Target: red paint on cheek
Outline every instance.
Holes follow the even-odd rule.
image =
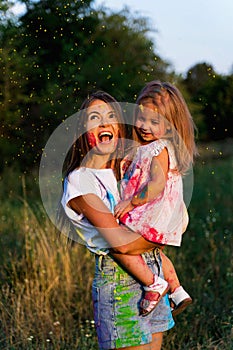
[[[89,132],[88,131],[87,136],[88,143],[92,148],[96,146],[97,142],[96,144],[96,139],[95,135],[91,132]]]

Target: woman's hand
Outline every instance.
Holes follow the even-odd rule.
[[[121,218],[127,213],[132,210],[133,210],[134,206],[131,203],[131,199],[128,200],[122,201],[121,201],[115,206],[114,213],[116,219],[120,219]]]

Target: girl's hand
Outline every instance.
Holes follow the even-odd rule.
[[[120,201],[115,207],[114,214],[116,219],[118,219],[122,217],[127,213],[132,210],[133,210],[134,206],[131,203],[131,199],[128,199],[130,200]]]

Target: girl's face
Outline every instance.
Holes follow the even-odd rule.
[[[99,154],[110,154],[114,152],[116,148],[118,142],[119,134],[119,130],[118,117],[113,107],[101,100],[97,100],[92,101],[87,110],[87,137],[89,145],[94,149],[95,147],[95,152]]]
[[[139,109],[139,111],[136,117],[135,125],[137,132],[137,133],[140,137],[145,143],[154,141],[163,137],[166,131],[165,118],[161,115],[158,112],[155,106],[152,102],[148,102],[143,104],[140,104]]]

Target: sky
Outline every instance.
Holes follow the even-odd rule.
[[[162,59],[168,60],[173,66],[176,72],[182,74],[186,73],[188,69],[196,64],[205,62],[212,65],[216,72],[223,75],[232,73],[233,64],[233,0],[227,0],[146,0],[94,0],[97,6],[101,4],[114,10],[121,10],[126,4],[130,11],[149,18],[149,22],[152,30],[157,30],[157,32],[151,32],[150,35],[154,42],[156,51]]]
[[[151,31],[149,35],[155,44],[155,51],[161,58],[171,63],[176,73],[184,74],[193,66],[198,63],[204,63],[211,64],[216,72],[222,75],[231,73],[233,69],[233,0],[227,0],[162,0],[95,0],[94,5],[96,7],[103,5],[113,10],[120,10],[127,6],[132,14],[136,14],[144,17],[148,17],[150,25]],[[20,7],[16,10],[20,12]]]

